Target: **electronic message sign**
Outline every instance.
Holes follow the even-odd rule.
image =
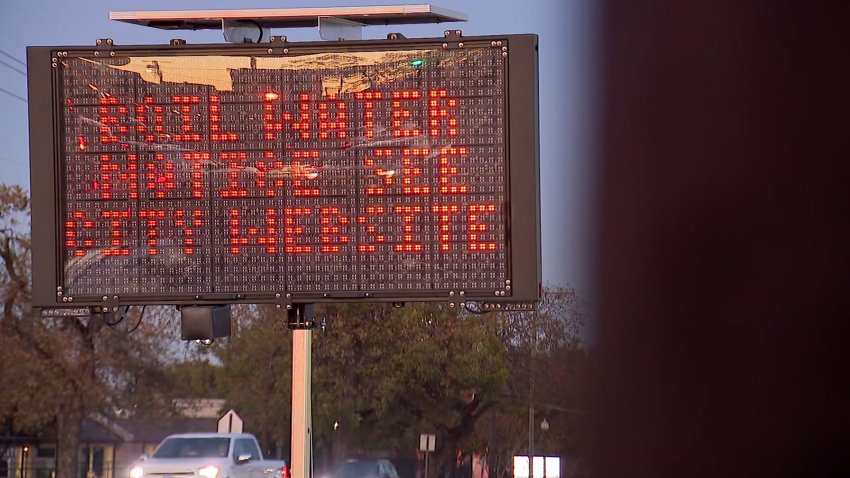
[[[122,304],[256,303],[355,300],[396,301],[428,300],[535,301],[540,285],[536,37],[532,35],[464,38],[462,44],[446,44],[444,39],[222,46],[36,47],[29,48],[34,292],[35,306],[98,305],[105,299]]]

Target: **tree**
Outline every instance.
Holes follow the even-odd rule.
[[[329,464],[333,453],[337,459],[349,454],[383,451],[413,456],[420,432],[431,431],[439,434],[445,465],[450,466],[457,446],[466,445],[477,421],[505,385],[507,367],[496,324],[484,317],[460,314],[445,304],[411,304],[399,310],[384,304],[362,304],[316,305],[315,317],[328,325],[314,332],[312,356],[313,368],[313,430],[317,461]],[[222,386],[229,405],[237,409],[246,421],[246,426],[266,444],[289,447],[291,379],[291,337],[286,327],[283,311],[268,306],[244,309],[239,319],[236,333],[215,350],[222,363]]]
[[[574,289],[559,287],[545,287],[542,301],[535,312],[513,312],[498,315],[500,334],[509,358],[510,379],[488,427],[478,431],[490,444],[490,473],[494,478],[508,476],[513,456],[526,454],[528,450],[529,407],[534,406],[536,411],[535,430],[537,450],[579,459],[585,452],[587,436],[586,395],[589,350],[582,339],[582,331],[587,318],[587,305]],[[544,417],[549,424],[549,430],[542,433],[538,425]]]
[[[3,262],[3,274],[0,274],[0,287],[2,291],[3,309],[0,324],[0,389],[5,391],[23,387],[38,387],[29,377],[32,377],[32,362],[28,360],[18,360],[20,345],[12,336],[14,321],[26,314],[26,305],[29,300],[29,278],[27,274],[29,270],[28,252],[30,247],[29,237],[20,232],[29,228],[29,198],[21,188],[0,184],[0,258]],[[31,430],[45,420],[45,417],[31,414],[23,415],[17,412],[25,404],[24,397],[18,394],[1,393],[0,398],[0,417],[6,428],[22,431]]]
[[[374,448],[411,455],[416,448],[420,432],[432,432],[438,436],[438,466],[443,469],[452,468],[457,448],[477,446],[469,440],[477,422],[490,406],[507,378],[505,355],[494,323],[486,318],[462,313],[446,304],[420,303],[397,309],[384,305],[326,307],[322,313],[329,323],[328,331],[316,337],[314,352],[315,401],[322,413],[317,415],[315,425],[316,437],[342,446],[342,452],[357,452],[349,448],[354,444],[369,443]],[[334,432],[333,423],[340,423]]]
[[[580,340],[586,307],[574,290],[549,287],[537,312],[472,314],[438,303],[410,304],[398,310],[386,304],[317,304],[314,318],[327,327],[315,328],[313,340],[313,438],[317,468],[327,467],[345,457],[358,454],[386,453],[413,457],[420,432],[435,433],[439,439],[435,466],[442,477],[459,471],[460,462],[474,453],[485,453],[492,458],[493,476],[510,470],[510,457],[527,448],[528,406],[533,402],[550,424],[550,430],[539,438],[540,446],[562,453],[576,450],[584,433],[582,390],[587,352]],[[220,385],[224,395],[246,420],[246,427],[259,436],[267,448],[289,447],[291,379],[291,339],[282,310],[263,306],[243,308],[237,315],[235,335],[212,349],[222,362]]]
[[[213,349],[222,364],[220,379],[221,389],[228,405],[238,411],[245,421],[245,429],[255,434],[267,454],[279,456],[289,448],[290,439],[291,355],[291,338],[284,319],[286,313],[271,306],[243,306],[233,309],[236,325],[233,335]]]
[[[168,368],[167,372],[171,383],[171,391],[170,396],[174,398],[214,398],[223,397],[226,392],[223,382],[223,371],[221,365],[216,365],[203,358],[172,363]]]
[[[4,272],[0,277],[3,301],[3,313],[0,322],[0,384],[4,393],[0,395],[0,416],[6,426],[14,431],[44,432],[51,429],[57,437],[57,478],[77,478],[79,435],[84,418],[96,412],[110,416],[117,410],[141,411],[145,404],[164,405],[161,401],[153,400],[158,394],[155,386],[164,383],[161,358],[166,356],[160,336],[162,318],[150,314],[142,324],[143,309],[108,315],[93,314],[89,317],[69,318],[43,318],[31,308],[30,280],[29,197],[21,187],[0,184],[0,256]]]

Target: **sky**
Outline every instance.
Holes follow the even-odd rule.
[[[543,279],[546,284],[575,287],[585,297],[591,296],[591,268],[594,134],[597,2],[590,0],[454,0],[429,2],[433,5],[467,13],[469,21],[461,23],[365,27],[363,38],[385,38],[389,32],[400,32],[409,38],[441,37],[445,28],[460,29],[465,36],[531,33],[539,34],[539,72],[542,247]],[[314,0],[309,2],[192,0],[178,2],[157,0],[88,0],[84,2],[0,0],[0,134],[0,182],[29,187],[29,136],[25,66],[27,46],[94,45],[97,38],[112,38],[117,45],[163,44],[174,38],[183,38],[189,43],[223,43],[221,31],[166,31],[108,20],[109,11],[277,8],[415,4],[429,3],[425,1],[381,1],[373,3],[339,0]],[[315,41],[319,39],[316,27],[271,31],[276,35],[286,35],[289,41]]]

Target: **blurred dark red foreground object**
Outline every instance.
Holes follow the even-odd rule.
[[[598,267],[599,341],[600,357],[594,417],[597,434],[594,477],[615,477],[850,476],[850,405],[846,371],[850,316],[847,282],[848,215],[846,175],[839,175],[836,166],[850,160],[847,123],[849,100],[847,12],[825,12],[806,2],[632,0],[608,2],[603,12],[603,69]]]

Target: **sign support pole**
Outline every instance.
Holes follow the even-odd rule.
[[[425,457],[424,455],[425,467],[424,478],[428,478],[429,468],[429,456],[431,452],[435,451],[435,435],[431,434],[420,434],[420,451],[424,451]]]
[[[293,478],[309,478],[310,474],[311,420],[311,359],[310,355],[312,338],[312,330],[293,330],[293,345],[292,354],[293,359],[292,368],[292,396],[291,405],[292,409],[291,422],[291,469]]]
[[[313,304],[293,304],[291,309],[287,309],[287,323],[292,332],[292,387],[291,410],[291,447],[290,468],[292,478],[310,478],[312,474],[312,462],[311,377],[311,356],[313,317]]]

